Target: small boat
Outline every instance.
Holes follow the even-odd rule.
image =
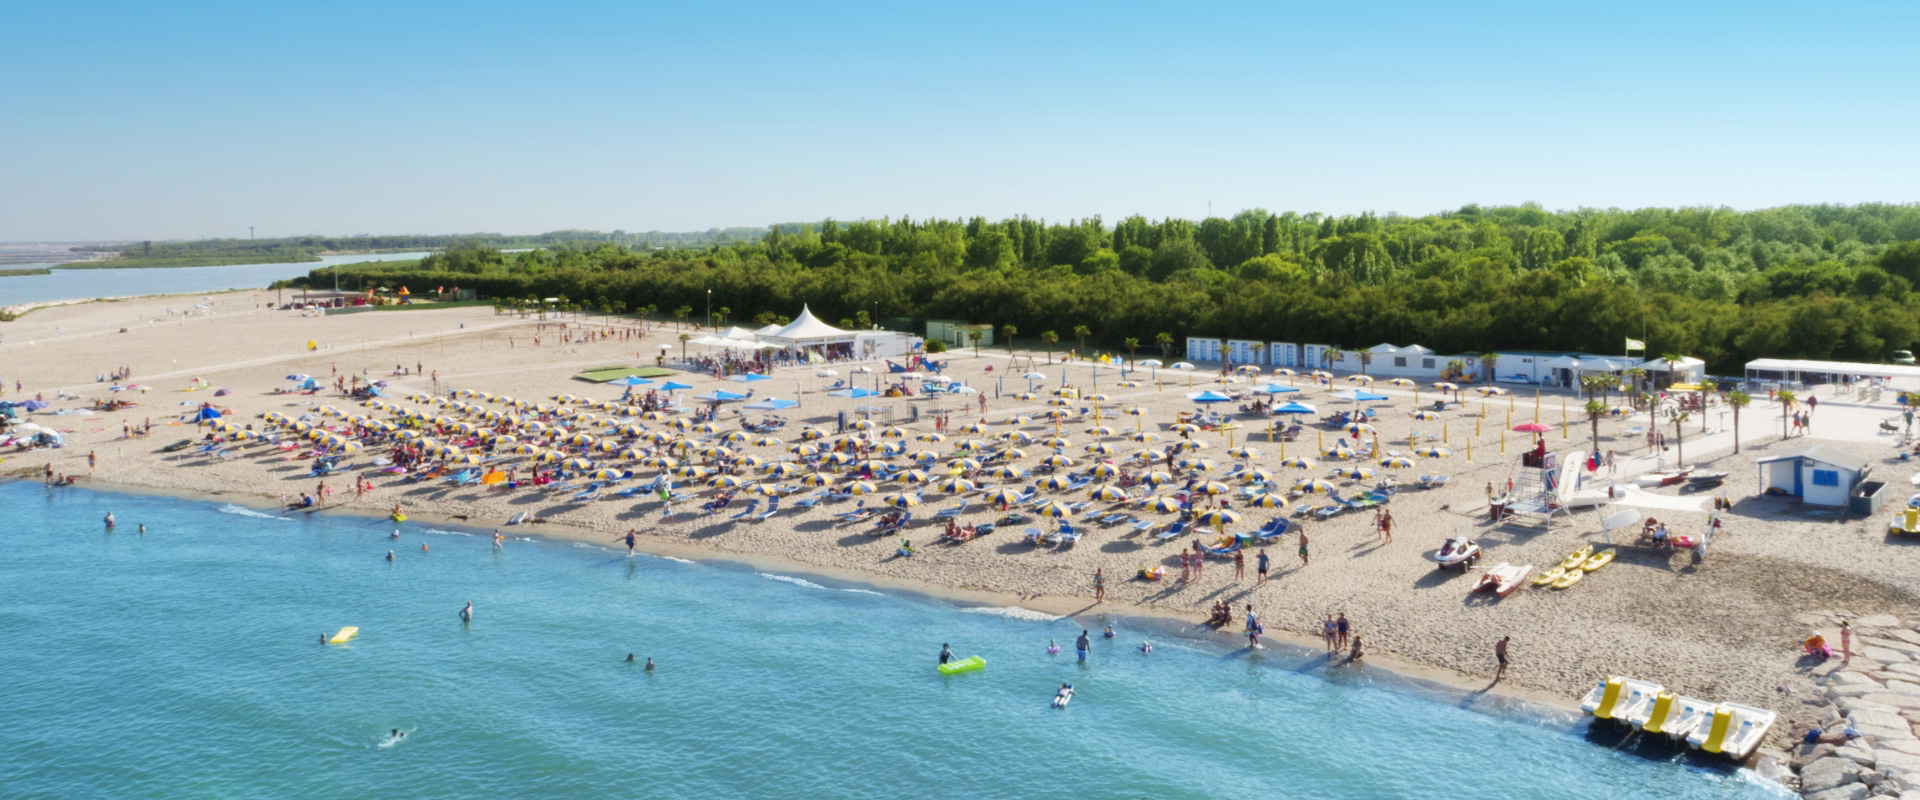
[[[187,448],[193,445],[194,440],[190,439],[183,439],[162,447],[160,452],[168,452],[166,453],[176,452]]]
[[[1690,466],[1685,468],[1679,469],[1646,473],[1635,478],[1633,483],[1637,486],[1648,487],[1672,486],[1686,481],[1695,468]]]
[[[938,665],[939,672],[944,675],[951,675],[981,670],[986,664],[983,658],[977,655],[971,657]]]
[[[1514,565],[1503,562],[1485,572],[1474,587],[1473,592],[1492,592],[1501,597],[1507,596],[1519,587],[1533,571],[1533,565]]]
[[[1440,569],[1459,567],[1462,571],[1476,563],[1481,553],[1480,546],[1468,537],[1447,538],[1442,547],[1432,556]]]
[[[1672,740],[1684,741],[1713,711],[1715,705],[1702,700],[1677,695],[1671,692],[1659,692],[1654,701],[1626,718],[1628,723],[1644,733],[1663,735]]]
[[[1743,760],[1755,750],[1777,718],[1776,712],[1736,703],[1722,702],[1686,738],[1688,746],[1706,752],[1726,755],[1736,760]]]
[[[1594,571],[1613,561],[1617,554],[1615,548],[1609,548],[1592,556],[1581,565],[1581,570],[1588,572]]]
[[[1582,569],[1575,568],[1566,570],[1562,576],[1551,584],[1554,589],[1567,589],[1579,582],[1586,574]]]
[[[392,521],[397,522],[403,522],[408,519],[407,515],[403,513],[391,513],[389,516]]]
[[[1664,691],[1664,687],[1656,683],[1618,676],[1611,676],[1597,685],[1584,696],[1581,702],[1582,711],[1599,719],[1629,720],[1636,714],[1644,712],[1643,706],[1650,706],[1657,695]]]
[[[1558,580],[1566,574],[1566,568],[1562,566],[1556,565],[1545,571],[1533,578],[1532,583],[1536,586],[1544,586],[1549,585]]]
[[[1684,479],[1689,486],[1704,488],[1718,486],[1728,477],[1729,472],[1721,472],[1705,473],[1689,475]]]
[[[1568,570],[1578,569],[1586,562],[1593,553],[1593,549],[1591,545],[1585,545],[1571,554],[1561,562],[1560,566]]]

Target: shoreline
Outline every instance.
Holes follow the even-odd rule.
[[[1164,608],[1114,601],[1095,606],[1087,598],[1043,596],[1035,598],[799,561],[771,554],[728,551],[644,534],[637,538],[635,552],[645,555],[680,559],[707,565],[735,565],[750,570],[800,578],[814,578],[881,592],[914,596],[923,600],[971,607],[1018,609],[1075,622],[1088,630],[1105,625],[1108,618],[1140,620],[1170,635],[1236,652],[1246,649],[1240,634],[1211,628]],[[1495,716],[1520,716],[1540,724],[1576,728],[1583,721],[1577,700],[1518,685],[1489,686],[1479,678],[1440,667],[1413,662],[1369,647],[1365,666],[1388,676],[1381,682],[1401,691]],[[261,513],[285,512],[272,497],[230,490],[198,491],[91,480],[71,487],[91,491],[171,498],[193,502],[227,503]],[[1262,645],[1270,649],[1275,642],[1284,648],[1269,654],[1311,668],[1322,680],[1333,680],[1328,667],[1338,659],[1319,659],[1325,651],[1317,637],[1266,624]],[[582,543],[618,552],[619,544],[588,529],[552,521],[496,528],[506,535],[520,534],[553,543]],[[407,523],[453,529],[458,533],[486,537],[494,528],[444,514],[409,511]],[[387,514],[364,509],[322,506],[302,513],[384,520]],[[32,479],[0,475],[0,482],[32,483]],[[1082,618],[1101,618],[1100,622],[1083,622]]]

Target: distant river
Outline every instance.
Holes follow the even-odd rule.
[[[54,269],[50,275],[0,277],[0,306],[24,303],[109,296],[147,295],[215,291],[266,287],[272,282],[305,275],[311,270],[328,265],[424,258],[429,252],[412,252],[366,255],[324,256],[317,262],[260,264],[200,267],[107,269],[59,269],[57,264],[10,264],[7,269],[49,267]]]

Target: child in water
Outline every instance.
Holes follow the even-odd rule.
[[[1059,649],[1055,640],[1050,638],[1048,647],[1046,652],[1050,655],[1056,655],[1059,653]]]
[[[1116,634],[1110,623],[1104,629],[1103,634],[1104,638],[1114,638]]]
[[[1152,652],[1153,648],[1150,642],[1143,640],[1142,644],[1138,649],[1144,654],[1149,654]]]

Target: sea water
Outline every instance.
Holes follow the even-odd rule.
[[[1257,653],[1118,619],[1119,636],[1102,640],[1101,619],[963,607],[809,576],[725,564],[626,555],[624,549],[510,536],[502,551],[488,534],[333,515],[283,515],[224,504],[0,482],[0,797],[1776,797],[1748,771],[1595,743],[1573,719],[1521,711],[1487,713],[1445,693],[1401,688],[1379,670],[1327,670],[1318,658],[1280,648]],[[935,658],[945,642],[960,656],[983,655],[984,672],[942,677]],[[1089,621],[1097,639],[1086,664],[1073,658],[1073,639]],[[360,628],[347,645],[322,645],[320,639],[347,624]],[[1079,692],[1065,711],[1048,707],[1062,683]]]

